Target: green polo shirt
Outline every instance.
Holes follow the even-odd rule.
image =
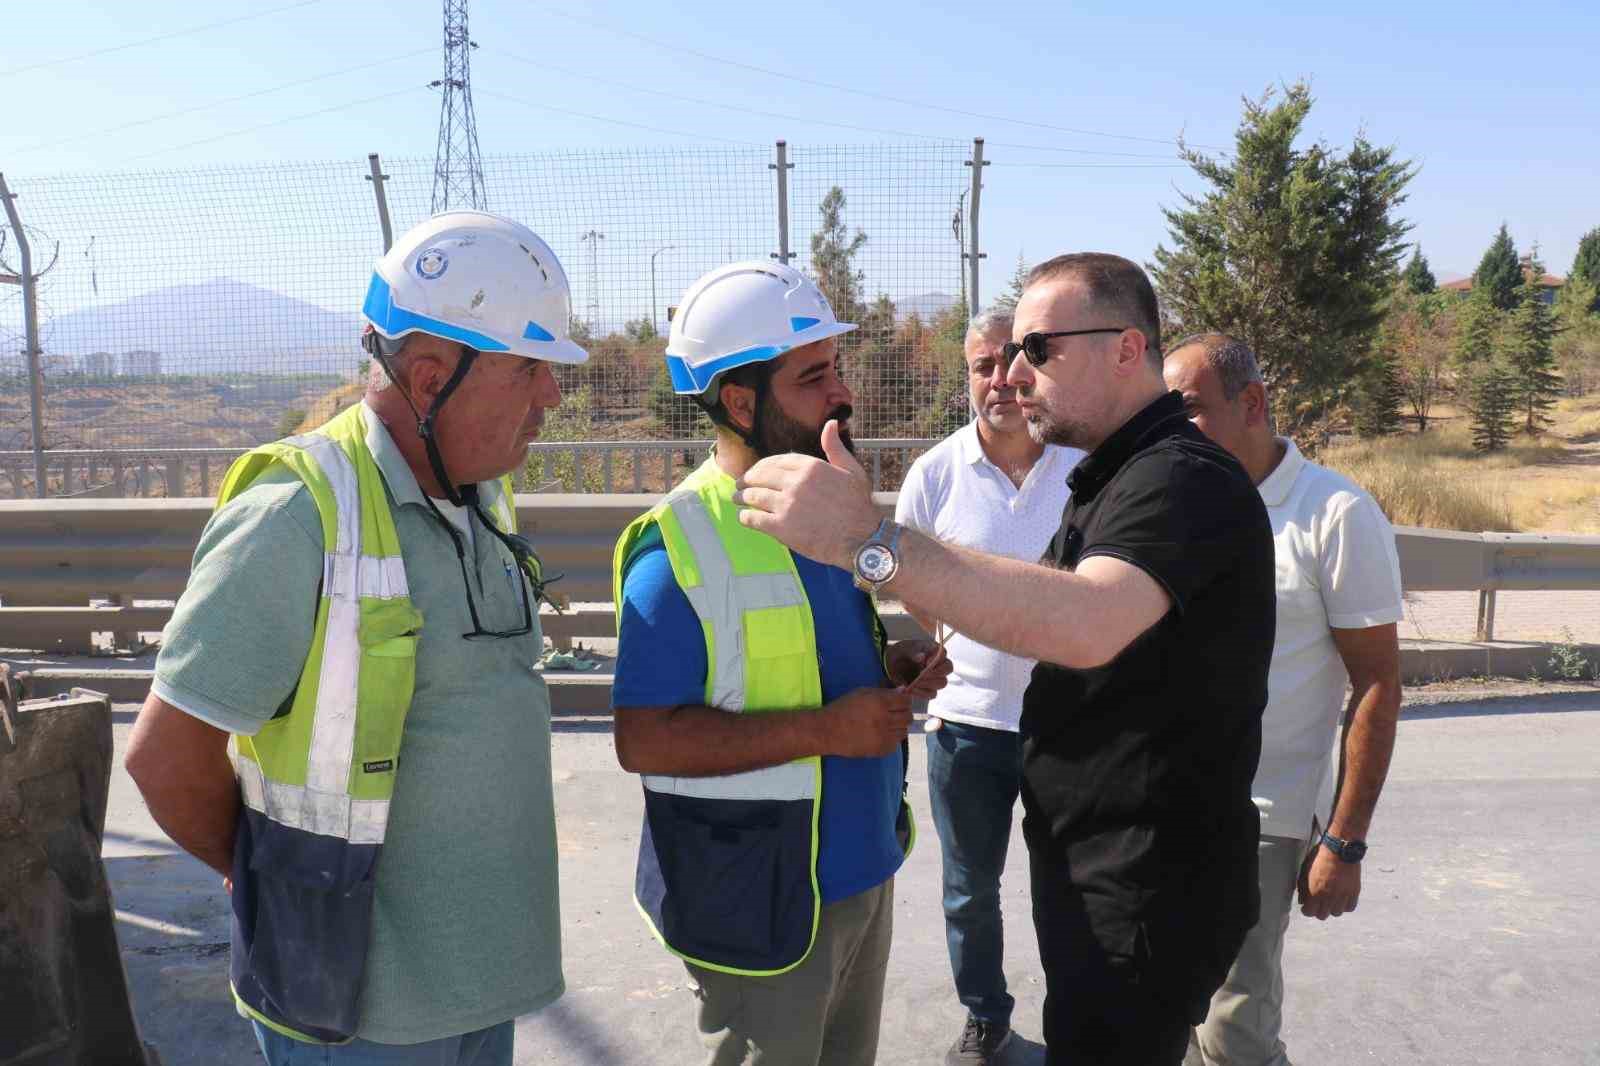
[[[373,923],[358,1037],[384,1044],[418,1043],[477,1030],[540,1008],[562,995],[556,837],[550,761],[550,708],[546,684],[535,668],[543,645],[540,630],[514,638],[463,640],[472,629],[462,573],[449,532],[427,506],[414,476],[379,420],[367,410],[367,443],[384,477],[397,527],[412,601],[425,618],[417,650],[415,691],[405,728],[385,844],[377,868]],[[231,733],[254,734],[291,696],[309,651],[322,571],[323,545],[317,508],[308,490],[291,474],[274,470],[210,519],[195,554],[190,580],[165,631],[152,691],[166,702]],[[520,578],[509,552],[472,519],[473,595],[484,629],[507,630],[521,626]]]

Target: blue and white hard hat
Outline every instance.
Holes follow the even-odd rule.
[[[792,349],[854,330],[857,325],[838,322],[825,296],[813,281],[787,264],[756,260],[728,264],[701,277],[685,292],[673,318],[665,356],[675,394],[700,395],[711,389],[720,374],[741,366],[775,359]]]
[[[480,351],[504,353],[559,363],[582,364],[588,353],[570,339],[571,297],[565,271],[547,244],[521,223],[481,211],[463,210],[439,213],[405,233],[375,265],[362,313],[379,335],[393,342],[417,331],[461,343]]]

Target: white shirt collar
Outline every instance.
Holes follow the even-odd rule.
[[[1258,486],[1258,490],[1266,506],[1273,507],[1282,505],[1286,500],[1306,461],[1292,440],[1282,437],[1275,437],[1276,441],[1285,447],[1284,455],[1276,467]]]
[[[957,435],[957,446],[961,460],[968,465],[973,466],[986,463],[998,470],[997,466],[990,461],[982,445],[976,418],[961,429]],[[1046,444],[1038,458],[1030,469],[1030,477],[1034,469],[1044,468],[1045,473],[1055,461],[1061,449]]]

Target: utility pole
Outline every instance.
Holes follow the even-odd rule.
[[[456,207],[484,210],[487,205],[470,84],[470,53],[478,47],[468,34],[467,0],[443,0],[444,76],[429,85],[442,90],[431,212],[436,214]]]
[[[598,255],[599,241],[605,239],[605,235],[592,228],[580,236],[580,242],[589,241],[590,261],[588,276],[589,303],[588,308],[588,325],[591,332],[598,332],[599,303],[598,294]]]
[[[22,293],[24,316],[24,351],[30,391],[30,423],[35,473],[35,496],[42,499],[48,496],[44,455],[42,375],[37,310],[37,278],[53,267],[59,255],[59,244],[49,266],[36,274],[33,270],[31,246],[14,203],[15,196],[8,190],[3,173],[0,173],[0,200],[19,248],[20,266],[16,273],[0,273],[0,282],[19,284]]]
[[[977,310],[967,305],[966,256],[966,235],[964,225],[964,202],[969,190],[962,190],[958,197],[958,204],[952,220],[952,231],[957,240],[960,253],[958,270],[960,299],[966,310],[968,319],[975,317]]]
[[[656,271],[655,262],[657,256],[666,250],[672,250],[676,247],[668,245],[658,249],[650,255],[651,295],[651,323],[652,329],[657,329]]]

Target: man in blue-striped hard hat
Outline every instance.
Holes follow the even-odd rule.
[[[231,987],[269,1065],[315,1060],[345,1066],[512,1066],[513,1019],[563,994],[548,691],[535,669],[543,644],[536,613],[544,578],[532,546],[517,534],[510,479],[560,394],[551,364],[584,362],[587,354],[566,336],[571,301],[564,270],[544,242],[521,224],[479,211],[442,213],[405,234],[375,266],[364,307],[372,366],[364,399],[314,430],[251,451],[229,470],[156,664],[154,684],[131,737],[126,765],[165,832],[228,879],[233,913]]]
[[[756,1060],[768,1066],[866,1066],[874,1061],[893,920],[893,879],[913,841],[910,812],[904,803],[906,738],[912,699],[943,687],[947,662],[913,685],[936,651],[927,640],[887,645],[869,592],[842,569],[820,565],[741,525],[732,496],[736,478],[763,456],[795,451],[819,454],[822,424],[849,419],[852,394],[840,376],[838,337],[855,327],[838,321],[816,284],[789,266],[757,261],[727,265],[697,280],[677,307],[666,356],[675,391],[696,398],[717,427],[714,455],[622,534],[613,560],[620,638],[613,696],[618,761],[643,778],[645,809],[635,888],[639,908],[660,942],[685,961],[699,999],[698,1024],[719,1066]]]

